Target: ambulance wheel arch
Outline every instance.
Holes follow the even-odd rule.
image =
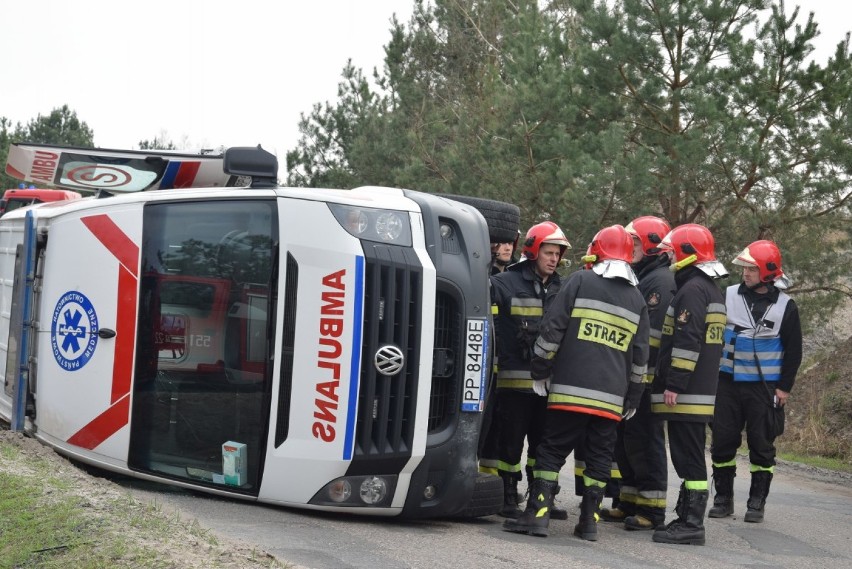
[[[489,238],[492,243],[514,243],[518,237],[520,222],[520,211],[518,206],[510,203],[483,198],[467,196],[446,194],[441,196],[473,207],[481,213],[487,223]]]

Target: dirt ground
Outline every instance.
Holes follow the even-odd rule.
[[[800,372],[787,406],[786,431],[776,444],[781,451],[815,454],[841,460],[852,468],[852,337],[848,337],[832,351],[813,356],[815,363]]]
[[[110,535],[119,535],[131,545],[147,551],[163,551],[165,566],[183,569],[198,569],[219,568],[224,569],[297,568],[273,557],[249,544],[233,541],[200,528],[194,520],[182,519],[180,512],[169,511],[162,505],[153,508],[130,497],[126,491],[108,479],[90,475],[84,470],[34,439],[8,430],[8,425],[0,422],[0,444],[14,447],[16,452],[5,453],[0,463],[0,476],[12,474],[33,478],[33,488],[40,486],[46,472],[63,481],[69,489],[66,493],[83,498],[83,513],[108,522],[99,539],[110,539]],[[152,537],[152,532],[124,522],[129,514],[137,519],[141,516],[157,516],[163,519],[148,524],[167,528],[167,536]],[[44,498],[49,499],[54,489],[46,489]],[[133,567],[133,562],[129,564],[116,563],[115,567]]]
[[[848,307],[835,319],[839,324],[808,338],[806,345],[806,366],[801,371],[787,409],[787,431],[777,442],[780,451],[817,454],[838,459],[852,466],[852,335],[852,311]],[[72,492],[85,499],[90,514],[109,518],[118,504],[144,510],[144,505],[127,506],[131,499],[121,487],[107,479],[93,476],[32,438],[10,432],[7,425],[0,424],[0,443],[16,447],[18,458],[0,460],[0,475],[7,473],[38,475],[29,465],[45,461],[54,475],[71,482]],[[151,538],[143,532],[124,526],[119,530],[136,544],[156,549],[166,548],[173,567],[192,568],[256,569],[274,567],[293,567],[247,544],[236,542],[220,536],[211,539],[199,538],[197,529],[192,531],[193,520],[185,520],[173,532],[168,544],[150,542]],[[811,466],[797,465],[807,476],[817,480],[847,483],[852,480],[852,474],[829,471]],[[163,511],[160,515],[180,518],[180,513]],[[837,341],[838,335],[847,339]]]

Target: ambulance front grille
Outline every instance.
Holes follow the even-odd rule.
[[[447,426],[459,405],[455,397],[459,390],[457,377],[459,373],[456,363],[456,356],[461,353],[459,332],[462,328],[460,311],[456,299],[448,293],[439,291],[436,297],[433,356],[430,403],[427,429],[430,435],[442,430]]]
[[[405,465],[411,456],[414,434],[418,372],[420,364],[420,347],[422,323],[422,269],[419,259],[410,248],[374,244],[365,248],[365,265],[361,373],[353,457],[348,473],[396,473]],[[377,372],[375,362],[377,353],[382,347],[391,345],[400,349],[404,357],[404,367],[397,375],[387,376]]]

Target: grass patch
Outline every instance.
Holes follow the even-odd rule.
[[[278,569],[289,567],[264,552],[231,543],[220,544],[215,534],[200,525],[197,520],[183,520],[179,511],[167,512],[158,503],[146,503],[105,482],[97,482],[34,440],[7,434],[0,430],[0,512],[0,568],[31,569]]]
[[[58,498],[32,493],[32,485],[27,478],[3,473],[0,477],[0,534],[3,538],[0,547],[0,567],[10,567],[21,568],[36,567],[48,569],[73,567],[94,569],[115,567],[116,552],[125,549],[121,539],[112,540],[112,546],[104,547],[97,537],[102,534],[103,524],[96,519],[90,519],[81,513],[82,500],[76,496]],[[62,490],[57,486],[47,485],[54,490]]]
[[[824,469],[849,473],[852,473],[852,465],[841,459],[819,456],[800,454],[793,452],[782,452],[777,455],[783,460],[800,463]]]

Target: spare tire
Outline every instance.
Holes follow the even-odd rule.
[[[488,226],[490,243],[513,243],[518,239],[520,222],[520,210],[518,206],[510,203],[490,199],[466,196],[444,194],[443,197],[471,206],[478,210],[485,219]]]

